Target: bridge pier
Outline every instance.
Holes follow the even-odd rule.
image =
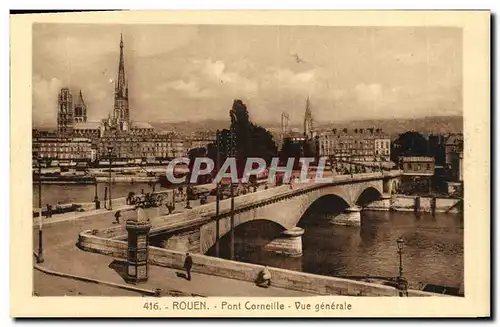
[[[392,198],[391,194],[390,194],[385,193],[381,195],[380,199],[369,204],[365,207],[364,206],[363,210],[378,211],[389,211],[391,207],[391,198]]]
[[[182,232],[178,234],[166,236],[162,243],[162,247],[166,249],[184,252],[196,253],[200,253],[200,229],[197,230]]]
[[[355,206],[345,209],[344,212],[336,216],[331,219],[331,224],[335,225],[348,226],[360,226],[361,224],[361,210],[362,210],[359,206]]]
[[[294,227],[290,229],[283,232],[280,236],[264,246],[264,250],[270,251],[292,257],[297,257],[302,256],[302,236],[305,230],[299,227]]]

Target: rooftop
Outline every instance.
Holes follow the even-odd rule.
[[[402,161],[405,162],[433,162],[436,160],[432,157],[422,156],[404,156],[406,157],[402,157]]]
[[[82,122],[78,123],[75,123],[73,127],[73,129],[82,130],[96,129],[100,129],[100,122]]]
[[[151,125],[147,122],[133,122],[132,125],[132,129],[153,129],[153,126]]]

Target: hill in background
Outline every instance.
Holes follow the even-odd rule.
[[[315,124],[317,128],[322,130],[334,128],[341,129],[346,128],[350,129],[359,128],[368,128],[373,127],[382,129],[391,136],[396,136],[400,133],[408,131],[416,131],[425,135],[432,133],[459,133],[463,132],[463,117],[459,116],[440,116],[436,117],[428,117],[412,119],[386,119],[345,121],[335,122],[318,122]],[[204,121],[192,122],[187,121],[175,123],[155,122],[151,122],[151,125],[159,130],[169,131],[173,131],[186,136],[196,132],[213,131],[229,127],[229,121],[213,120],[202,120]],[[280,133],[280,124],[275,122],[271,123],[266,123],[256,122],[274,133]],[[303,128],[302,125],[293,125],[289,128],[301,132]]]

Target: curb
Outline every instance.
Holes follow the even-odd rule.
[[[109,286],[113,287],[137,292],[148,295],[158,296],[158,292],[154,290],[146,289],[141,288],[128,285],[126,285],[95,279],[87,277],[80,276],[59,272],[50,270],[42,267],[38,265],[34,265],[34,269],[50,275],[77,280],[81,281],[86,282]]]
[[[161,297],[163,292],[164,296],[183,296],[202,297],[206,297],[199,294],[180,292],[182,291],[172,290],[164,291],[160,289],[153,290],[141,288],[133,286],[110,282],[87,277],[80,276],[59,272],[47,269],[35,264],[33,268],[46,274],[76,280],[91,283],[113,287],[126,290],[131,291],[137,292],[142,294],[157,297]]]
[[[48,218],[44,218],[42,224],[43,226],[61,223],[79,220],[82,219],[91,218],[91,217],[103,214],[115,212],[119,210],[124,211],[124,210],[128,210],[133,208],[134,207],[129,205],[125,205],[123,206],[117,207],[111,210],[109,210],[101,212],[94,212],[90,211],[86,212],[90,214],[77,217],[59,218],[60,219],[55,218],[54,220],[49,220],[53,218],[46,219]],[[33,218],[33,227],[34,229],[38,229],[39,222],[39,218],[35,218],[34,220]]]

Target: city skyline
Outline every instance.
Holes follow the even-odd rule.
[[[56,121],[58,91],[63,87],[70,87],[74,95],[82,90],[88,109],[89,120],[100,120],[112,112],[114,85],[118,69],[116,59],[119,53],[120,33],[123,33],[126,70],[130,89],[130,115],[133,120],[175,122],[211,119],[226,120],[233,99],[238,98],[247,104],[252,120],[259,122],[278,122],[282,111],[290,112],[291,124],[300,123],[304,117],[306,98],[311,97],[313,119],[320,122],[352,120],[358,117],[373,119],[457,115],[462,115],[462,73],[461,30],[457,28],[425,27],[403,28],[259,26],[95,25],[33,24],[33,126],[54,126]]]

